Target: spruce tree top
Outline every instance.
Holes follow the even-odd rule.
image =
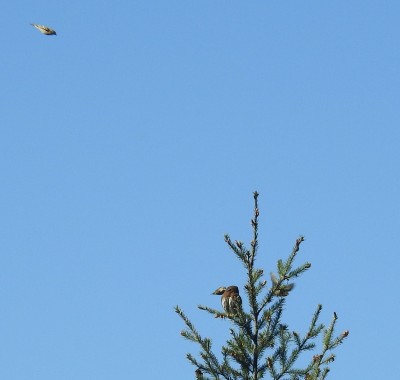
[[[292,330],[283,321],[284,305],[292,295],[295,279],[311,268],[311,264],[307,262],[295,267],[294,262],[299,252],[300,246],[304,240],[303,236],[298,237],[287,260],[277,260],[276,274],[271,271],[269,281],[265,280],[264,270],[255,266],[258,250],[258,220],[259,216],[258,199],[259,194],[254,191],[254,213],[251,223],[253,235],[249,249],[240,241],[233,241],[225,234],[225,241],[234,254],[242,263],[246,271],[247,281],[244,287],[244,293],[240,296],[240,289],[235,285],[224,286],[215,290],[213,294],[221,296],[222,311],[202,305],[197,306],[216,318],[226,319],[226,326],[231,336],[222,347],[220,353],[213,352],[211,339],[202,337],[180,307],[176,306],[175,310],[184,321],[187,328],[180,333],[183,337],[198,344],[201,350],[198,358],[188,353],[187,358],[196,368],[194,375],[196,379],[257,380],[263,379],[286,380],[318,380],[326,378],[330,370],[330,365],[336,358],[332,351],[343,342],[350,332],[346,331],[337,336],[333,336],[338,314],[334,313],[330,324],[326,326],[318,321],[323,305],[318,305],[304,334]],[[305,365],[296,365],[300,356],[307,361]],[[321,341],[317,345],[317,337]],[[241,299],[246,297],[246,303]]]

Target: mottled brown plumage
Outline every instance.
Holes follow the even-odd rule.
[[[221,304],[224,310],[228,315],[232,315],[236,314],[241,310],[242,300],[239,294],[239,290],[237,286],[229,286],[227,287],[220,287],[213,292],[214,295],[221,295]]]

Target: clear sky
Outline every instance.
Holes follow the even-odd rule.
[[[219,286],[235,284],[242,288],[246,280],[241,264],[234,259],[223,240],[224,232],[239,240],[249,242],[254,190],[260,191],[260,247],[258,263],[268,274],[279,258],[288,256],[297,236],[305,235],[299,262],[310,261],[313,268],[299,280],[287,305],[287,318],[298,331],[305,331],[318,302],[324,305],[322,320],[328,324],[334,311],[339,315],[338,332],[350,329],[349,340],[338,349],[330,379],[392,379],[398,356],[400,192],[399,111],[400,80],[399,25],[400,4],[399,0],[277,1],[164,0],[128,1],[15,1],[2,4],[0,115],[0,378],[8,380],[64,380],[191,379],[194,369],[185,359],[185,352],[197,353],[199,348],[179,337],[183,324],[172,308],[179,303],[201,332],[222,341],[229,323],[213,319],[196,308],[199,303],[218,308],[220,299],[209,294]],[[44,36],[29,23],[44,24],[57,30],[57,36]]]

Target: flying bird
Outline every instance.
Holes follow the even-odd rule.
[[[57,35],[57,33],[52,29],[46,26],[42,25],[34,24],[30,24],[39,30],[42,34],[49,35]]]
[[[211,294],[217,295],[221,295],[221,304],[225,312],[229,315],[236,314],[241,310],[242,300],[239,294],[239,290],[237,286],[230,286],[226,287],[220,287]]]
[[[280,287],[277,287],[277,286],[279,282],[276,276],[271,272],[270,274],[273,285],[273,286],[277,288],[274,290],[274,294],[277,296],[282,297],[286,297],[289,293],[294,287],[294,283],[288,284],[287,285],[281,284]]]

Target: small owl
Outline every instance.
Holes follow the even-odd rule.
[[[216,295],[221,295],[221,304],[224,310],[228,314],[233,315],[238,313],[241,309],[242,304],[242,300],[239,294],[239,290],[237,286],[230,286],[226,288],[224,287],[220,287],[212,293]]]
[[[46,26],[35,24],[30,24],[39,30],[42,34],[49,35],[57,35],[57,33],[52,29]]]

